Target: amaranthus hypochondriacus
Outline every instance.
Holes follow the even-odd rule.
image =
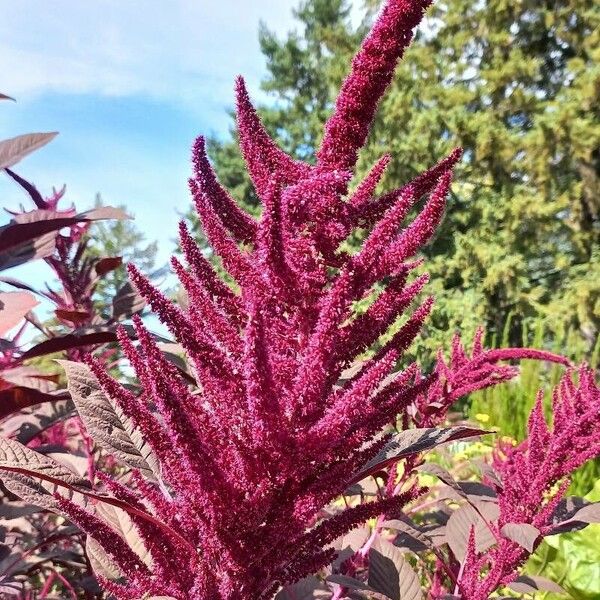
[[[485,351],[478,335],[470,357],[456,339],[449,364],[440,357],[432,374],[403,358],[432,308],[433,298],[416,301],[428,278],[410,276],[420,263],[413,257],[432,237],[444,213],[453,167],[462,155],[459,149],[401,188],[377,197],[374,191],[391,157],[383,157],[349,194],[354,167],[379,101],[430,0],[388,0],[356,57],[335,106],[314,165],[294,161],[272,142],[249,101],[243,80],[237,80],[237,116],[241,150],[263,209],[258,221],[244,212],[217,180],[207,158],[202,137],[194,145],[190,188],[206,237],[233,283],[221,279],[182,223],[179,234],[187,268],[174,258],[173,267],[190,299],[183,309],[161,294],[136,268],[129,269],[132,281],[181,346],[191,367],[187,373],[167,360],[139,318],[134,320],[137,345],[124,329],[118,338],[139,380],[139,393],[114,381],[97,359],[89,358],[88,367],[67,363],[71,391],[83,419],[99,447],[133,470],[121,477],[98,475],[110,496],[86,491],[81,481],[59,484],[79,493],[74,499],[49,495],[45,500],[89,534],[89,552],[104,587],[121,600],[158,595],[181,599],[255,600],[272,597],[278,589],[330,564],[335,554],[334,539],[371,517],[399,518],[401,509],[427,492],[410,476],[396,484],[394,471],[389,474],[387,491],[374,500],[328,515],[323,509],[359,479],[435,444],[479,433],[464,426],[437,431],[451,404],[461,396],[515,376],[515,368],[498,361],[528,357],[566,362],[556,356],[527,350]],[[339,246],[358,226],[368,231],[362,247],[352,255]],[[414,444],[384,432],[400,414]],[[365,313],[357,314],[354,303],[367,297],[373,300]],[[424,197],[425,202],[409,225],[402,224]],[[372,353],[349,374],[344,372],[370,349]],[[381,337],[400,319],[399,328],[386,342]],[[480,585],[458,582],[457,593]],[[85,506],[79,495],[95,500]],[[447,577],[457,578],[450,565]]]

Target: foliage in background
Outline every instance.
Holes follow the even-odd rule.
[[[521,343],[524,324],[532,318],[550,318],[555,330],[578,332],[591,352],[600,328],[600,252],[599,247],[600,147],[600,6],[592,0],[562,1],[550,3],[449,0],[435,5],[398,71],[377,118],[357,170],[361,176],[386,151],[394,157],[383,179],[387,187],[402,185],[428,165],[429,157],[442,155],[457,144],[465,148],[465,157],[458,169],[448,218],[427,253],[437,301],[426,347],[435,347],[448,329],[471,332],[483,321],[491,335],[499,335],[509,312],[513,314],[510,343]],[[349,1],[303,0],[295,12],[300,29],[279,40],[263,26],[259,37],[269,73],[262,87],[272,94],[273,104],[260,110],[266,125],[286,150],[299,158],[309,157],[318,145],[322,128],[347,64],[366,28],[353,29],[349,16]],[[249,207],[257,204],[233,139],[212,142],[208,148],[219,177]],[[370,0],[370,9],[380,3]]]
[[[97,223],[91,228],[87,237],[88,242],[87,253],[90,257],[113,256],[121,256],[123,263],[105,275],[96,287],[97,306],[106,307],[111,305],[112,300],[128,279],[126,269],[127,264],[134,263],[147,272],[154,271],[158,246],[157,241],[147,242],[145,235],[138,229],[132,220],[117,220]],[[96,209],[105,205],[99,193],[97,194],[95,204]],[[126,206],[118,206],[121,210],[126,211]]]

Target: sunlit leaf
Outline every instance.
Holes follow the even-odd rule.
[[[501,534],[505,537],[518,544],[530,553],[533,553],[537,541],[540,537],[541,533],[537,528],[530,524],[526,523],[508,523],[502,527]]]
[[[544,591],[562,594],[566,593],[562,587],[555,583],[543,577],[535,575],[521,575],[513,582],[508,586],[513,590],[520,593],[534,593],[538,591]]]
[[[105,394],[92,372],[85,364],[62,360],[58,361],[63,367],[67,375],[69,392],[88,433],[101,448],[129,467],[138,470],[146,476],[154,479],[157,470],[156,461],[149,446],[142,441],[140,437],[134,434],[131,425],[118,408]]]
[[[0,169],[10,168],[29,154],[49,143],[59,132],[49,132],[47,133],[36,133],[20,135],[16,137],[0,141]]]
[[[4,336],[7,332],[21,322],[29,311],[39,304],[38,300],[28,292],[4,292],[0,294],[0,336]]]
[[[488,503],[481,503],[476,510],[472,505],[467,504],[453,511],[446,525],[446,535],[449,546],[456,557],[461,563],[464,559],[471,528],[474,527],[476,547],[477,551],[481,553],[495,545],[497,541],[491,528],[490,524],[498,518],[499,510],[496,504]]]
[[[405,558],[399,548],[378,536],[369,553],[369,568],[368,583],[371,588],[385,595],[393,600],[419,600],[423,598],[419,578]]]
[[[429,450],[439,445],[460,439],[465,439],[479,436],[489,432],[465,426],[446,428],[421,428],[404,430],[394,435],[379,454],[363,467],[352,479],[349,483],[350,485],[363,479],[369,475],[402,458]]]

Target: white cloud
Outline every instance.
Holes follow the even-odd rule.
[[[48,92],[85,93],[118,96],[140,94],[191,106],[201,98],[216,98],[230,92],[233,78],[239,73],[247,75],[252,87],[256,87],[263,65],[257,43],[258,22],[263,17],[275,31],[282,32],[293,26],[291,10],[296,0],[254,0],[248,3],[237,0],[58,0],[21,0],[17,3],[0,0],[0,69],[3,92],[27,98]]]

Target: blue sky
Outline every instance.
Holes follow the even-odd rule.
[[[179,211],[185,211],[189,204],[186,183],[189,172],[189,148],[196,134],[224,134],[229,124],[226,109],[232,106],[234,77],[239,73],[245,76],[254,99],[265,100],[258,87],[266,67],[259,49],[257,34],[260,19],[281,35],[294,26],[292,9],[297,0],[255,0],[246,3],[239,0],[20,0],[0,0],[0,91],[17,98],[18,103],[0,103],[0,139],[28,132],[57,130],[61,133],[50,145],[23,161],[16,171],[35,183],[43,193],[66,184],[68,196],[82,211],[93,203],[95,194],[99,191],[107,204],[125,204],[149,239],[159,240],[161,261],[166,260],[172,248]],[[6,176],[0,177],[1,206],[16,206],[23,197]]]

